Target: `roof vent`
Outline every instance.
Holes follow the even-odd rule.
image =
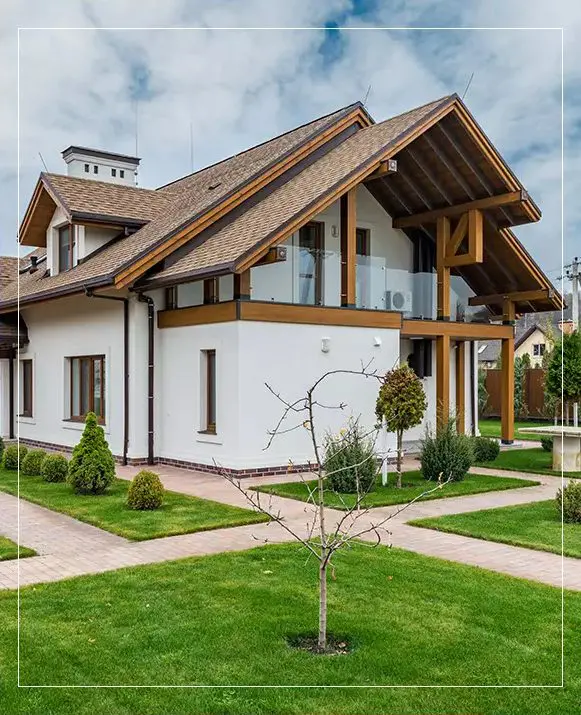
[[[69,176],[133,186],[137,185],[137,176],[140,158],[79,146],[70,146],[61,153],[67,165],[67,172]]]
[[[217,182],[217,183],[209,185],[208,188],[208,190],[213,190],[217,188],[221,185],[222,182]]]

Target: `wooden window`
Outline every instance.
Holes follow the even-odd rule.
[[[94,412],[101,423],[105,420],[105,356],[98,356],[69,357],[70,365],[70,418],[74,420],[84,420],[88,412]]]
[[[324,224],[319,222],[311,222],[299,229],[299,302],[302,304],[323,305],[323,260],[324,238]]]
[[[28,417],[33,417],[33,365],[32,360],[22,360],[21,362],[22,396],[22,407],[21,416]]]
[[[204,304],[210,304],[219,302],[219,278],[212,278],[208,279],[205,279],[203,287],[204,291]]]
[[[203,398],[205,402],[204,408],[204,419],[202,432],[216,434],[216,350],[203,350],[205,368],[204,372],[205,384],[203,387]]]
[[[60,272],[66,271],[72,268],[75,264],[76,255],[75,236],[74,226],[71,224],[66,226],[61,227],[58,232],[58,242],[59,256],[58,263]]]
[[[369,258],[370,256],[370,232],[368,229],[356,228],[356,249],[357,259],[356,282],[356,303],[357,307],[370,307],[370,294],[371,278],[370,273],[371,267]]]

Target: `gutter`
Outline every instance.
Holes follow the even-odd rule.
[[[140,292],[137,295],[139,301],[147,304],[148,314],[148,461],[148,465],[154,465],[154,371],[154,332],[155,306],[153,298]]]
[[[95,294],[90,288],[85,287],[85,295],[90,298],[95,298],[123,302],[123,331],[124,353],[124,418],[123,445],[122,464],[127,466],[127,458],[129,438],[129,302],[128,298]]]

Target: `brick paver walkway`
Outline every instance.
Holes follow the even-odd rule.
[[[278,543],[293,541],[293,537],[277,524],[258,524],[156,539],[145,542],[133,542],[33,504],[20,500],[20,543],[36,550],[40,555],[33,557],[0,563],[0,589],[63,579],[79,575],[102,572],[127,566],[140,565],[193,556],[250,549],[264,542]],[[406,522],[416,518],[484,509],[551,499],[560,483],[558,478],[514,473],[516,477],[534,479],[541,482],[540,486],[422,502],[412,506],[386,524],[391,533],[390,541],[395,546],[427,555],[476,566],[557,586],[561,585],[562,558],[557,555],[409,526]],[[161,465],[157,470],[168,489],[243,507],[249,506],[244,496],[223,478]],[[312,519],[312,507],[299,501],[263,495],[294,529],[306,535],[308,521]],[[14,540],[18,539],[17,516],[18,499],[0,491],[0,533]],[[581,591],[581,560],[564,558],[564,586]],[[296,474],[282,477],[263,477],[243,481],[245,486],[297,480]],[[376,523],[393,511],[395,506],[371,510],[363,519]],[[130,479],[138,469],[127,467],[117,470],[120,477]],[[327,510],[329,525],[342,517],[342,512]],[[477,471],[506,476],[506,471],[477,469]],[[410,460],[406,468],[417,468],[417,463]]]

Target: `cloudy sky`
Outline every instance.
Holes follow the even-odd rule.
[[[498,29],[504,27],[564,28],[565,98],[565,261],[581,253],[581,39],[581,3],[562,0],[317,0],[75,0],[0,0],[0,239],[3,253],[15,253],[20,177],[20,216],[24,211],[44,159],[51,172],[65,172],[60,150],[73,143],[134,154],[137,105],[138,153],[143,158],[139,185],[153,188],[191,171],[190,126],[192,131],[194,168],[206,165],[365,96],[370,84],[367,108],[377,121],[451,92],[462,94],[474,72],[465,100],[471,110],[543,210],[542,222],[521,228],[517,234],[553,280],[561,274],[561,30]],[[459,30],[383,30],[387,27],[468,28]]]

